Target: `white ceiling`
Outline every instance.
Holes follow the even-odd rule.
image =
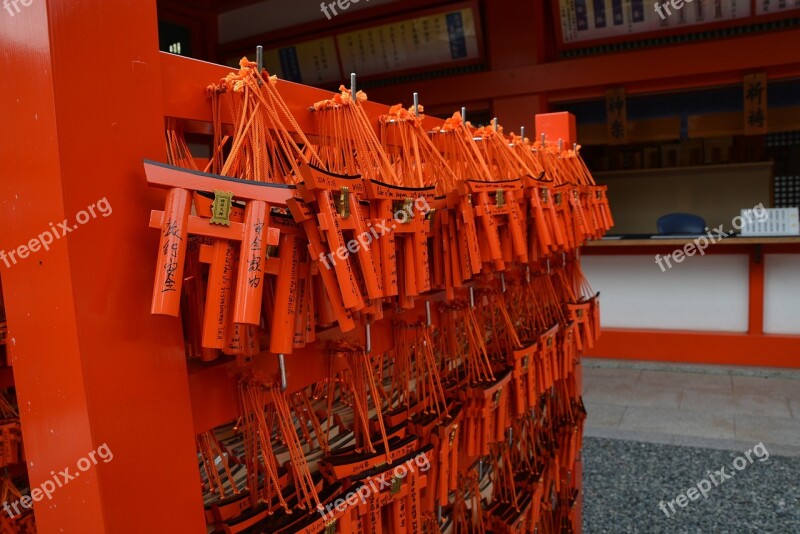
[[[309,22],[329,20],[321,10],[321,0],[264,0],[264,1],[219,14],[219,41],[223,44],[280,29],[287,28]],[[400,1],[396,0],[350,0],[350,5],[346,10],[342,10],[335,4],[335,9],[339,15],[334,18],[338,20],[356,11],[375,6]],[[326,4],[332,3],[326,0]],[[330,7],[328,11],[332,13]]]

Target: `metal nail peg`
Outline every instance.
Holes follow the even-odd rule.
[[[564,139],[560,138],[558,140],[558,147],[559,155],[563,150],[563,140]]]
[[[462,107],[461,110],[461,114],[463,123],[466,125],[467,120],[466,117],[466,107]]]
[[[263,71],[264,67],[263,50],[263,46],[259,45],[258,44],[256,52],[256,59],[258,75],[259,77],[262,76]],[[261,85],[261,81],[259,78],[259,85]]]
[[[531,279],[530,270],[530,266],[526,266],[526,282],[529,283],[530,283]]]
[[[524,141],[525,137],[525,130],[526,132],[525,126],[522,126],[520,129],[520,136],[523,141]]]
[[[415,92],[413,94],[414,109],[415,117],[419,118],[419,93]]]
[[[430,301],[426,301],[425,306],[426,304],[426,318],[427,326],[430,327],[432,323],[431,312],[431,305]]]
[[[542,147],[544,147],[546,142],[546,137],[545,133],[542,133],[541,136],[541,143]]]
[[[371,326],[368,322],[365,327],[366,347],[366,351],[365,349],[366,354],[370,354],[372,349],[371,332]]]
[[[356,73],[352,73],[350,74],[351,88],[351,94],[354,102],[358,101],[357,100],[356,98],[357,90],[357,77]]]
[[[498,121],[497,117],[495,117],[492,122],[493,122],[493,128],[494,132],[497,132],[498,130]]]
[[[475,308],[474,292],[474,288],[472,287],[469,288],[470,300],[470,308],[473,309]]]
[[[278,360],[280,373],[281,385],[281,391],[287,391],[288,386],[285,363],[285,354],[278,354]]]
[[[506,291],[506,285],[505,280],[504,273],[500,273],[501,284],[502,288],[502,292],[505,293]]]

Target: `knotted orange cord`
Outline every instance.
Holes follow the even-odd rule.
[[[196,437],[197,445],[201,456],[208,481],[209,490],[213,492],[218,492],[220,499],[226,499],[226,492],[222,480],[216,467],[216,458],[219,457],[223,465],[227,479],[230,483],[233,490],[233,494],[239,494],[239,491],[233,479],[229,466],[228,455],[223,453],[215,437],[212,432],[205,432]]]
[[[299,167],[303,162],[322,168],[322,162],[308,140],[277,89],[278,82],[275,76],[264,76],[257,71],[256,64],[243,58],[238,72],[231,73],[218,84],[210,86],[208,90],[212,100],[212,110],[219,108],[213,95],[227,96],[232,115],[236,121],[232,145],[228,156],[218,174],[257,181],[294,184],[299,180]],[[226,140],[219,140],[221,113],[215,112],[215,141],[224,144]],[[217,146],[214,160],[220,151]]]
[[[442,127],[435,128],[431,134],[431,139],[459,181],[471,180],[486,181],[493,181],[493,176],[479,149],[474,141],[470,123],[464,124],[461,114],[457,111],[451,118],[447,119]]]
[[[348,175],[359,175],[365,179],[371,179],[392,185],[403,185],[383,149],[370,120],[360,103],[367,101],[367,95],[359,90],[354,100],[350,90],[341,85],[340,92],[330,99],[314,103],[313,108],[319,115],[320,137],[318,149],[319,156],[326,164],[330,172]]]
[[[456,495],[455,501],[453,505],[453,534],[485,534],[485,529],[481,499],[480,484],[478,477],[478,473],[474,469],[470,469],[466,473],[462,472],[458,474],[458,484],[459,490]],[[469,508],[467,504],[468,499],[470,503]],[[461,494],[463,490],[464,494],[463,499]]]
[[[300,419],[300,414],[304,415],[306,420],[311,423],[313,430],[318,442],[318,447],[326,454],[330,454],[330,447],[327,432],[323,433],[321,424],[319,420],[306,390],[302,390],[293,396],[295,404],[294,412]],[[304,423],[302,427],[307,436],[306,426]],[[310,445],[311,441],[310,435],[307,438]]]
[[[513,133],[509,134],[510,147],[518,158],[522,161],[526,169],[532,172],[532,177],[539,177],[545,170],[538,158],[534,156],[534,147],[527,137],[523,138]]]
[[[439,364],[433,350],[434,346],[430,332],[431,328],[423,324],[410,325],[399,322],[394,325],[395,346],[391,353],[394,366],[392,377],[392,399],[396,390],[398,404],[403,405],[409,410],[412,403],[422,403],[427,413],[432,407],[440,420],[448,417],[446,397],[439,372]]]
[[[488,289],[480,292],[484,298],[478,300],[482,304],[476,307],[476,316],[482,326],[482,331],[487,332],[487,337],[491,332],[490,342],[494,343],[498,350],[498,354],[509,353],[514,350],[522,348],[522,344],[516,330],[516,323],[510,316],[507,299],[508,294],[496,289]],[[491,327],[486,323],[491,322]]]
[[[518,513],[520,511],[517,496],[517,490],[514,477],[513,464],[511,460],[510,449],[508,442],[504,441],[499,443],[491,444],[490,447],[492,451],[490,458],[492,469],[490,475],[493,483],[492,494],[492,502],[496,501],[511,504]]]
[[[495,181],[519,179],[524,176],[533,176],[537,174],[535,168],[530,167],[528,161],[520,156],[517,151],[513,149],[512,142],[504,136],[502,127],[495,128],[491,126],[478,129],[473,133],[484,159],[490,167]]]
[[[5,393],[0,393],[0,413],[3,419],[18,419],[19,415],[18,408],[16,407],[6,398]]]
[[[297,435],[293,417],[284,392],[278,384],[272,384],[269,389],[278,417],[278,423],[285,443],[289,450],[291,458],[291,464],[294,474],[293,479],[297,491],[298,507],[304,510],[311,506],[319,510],[324,509],[320,501],[299,439]]]
[[[166,121],[166,132],[167,162],[171,165],[194,170],[198,170],[196,162],[190,151],[188,144],[185,139],[183,132],[178,127],[178,123],[175,119],[169,118]]]
[[[414,111],[405,109],[400,104],[390,108],[389,113],[380,117],[381,139],[383,148],[393,166],[398,177],[405,187],[414,187],[418,188],[436,186],[438,195],[443,195],[455,189],[457,178],[422,126],[424,108],[419,106],[419,116],[416,116]]]
[[[441,356],[442,366],[442,376],[446,379],[453,379],[459,383],[463,382],[471,385],[489,381],[495,381],[484,340],[485,333],[481,331],[473,310],[469,308],[469,303],[457,302],[440,304],[441,334],[438,338],[437,351]]]
[[[521,473],[533,474],[537,474],[537,454],[536,445],[537,441],[536,430],[536,417],[532,415],[529,417],[520,417],[515,419],[512,425],[513,440],[510,453],[512,463]]]
[[[239,385],[240,401],[242,405],[242,428],[244,435],[248,485],[251,507],[256,507],[260,500],[270,506],[276,494],[280,504],[288,514],[292,512],[282,494],[277,463],[271,442],[271,425],[267,424],[264,408],[267,404],[267,387],[259,380],[242,380]],[[264,477],[263,490],[259,488],[259,472],[262,466],[264,471]]]
[[[438,520],[434,514],[428,513],[422,514],[422,524],[421,526],[423,534],[442,534],[441,527]]]
[[[355,418],[353,431],[356,433],[359,451],[374,453],[375,449],[371,441],[369,419],[369,403],[368,396],[372,397],[376,417],[384,446],[387,463],[392,463],[387,435],[381,410],[381,402],[373,370],[373,365],[363,346],[346,339],[342,339],[329,345],[328,351],[331,358],[340,355],[345,356],[350,372],[350,380],[352,387],[353,406]]]

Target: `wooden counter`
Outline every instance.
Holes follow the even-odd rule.
[[[770,366],[800,368],[800,237],[724,237],[700,251],[695,244],[696,237],[618,239],[594,241],[582,247],[583,271],[595,290],[601,293],[603,334],[598,344],[585,354],[590,357],[615,358],[713,364]]]

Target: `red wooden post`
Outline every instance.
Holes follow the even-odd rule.
[[[150,209],[164,207],[164,193],[148,190],[142,167],[142,157],[164,160],[164,117],[155,2],[37,0],[14,16],[0,15],[0,73],[17,81],[0,92],[0,108],[8,127],[0,129],[0,227],[0,250],[11,251],[66,218],[73,231],[8,268],[0,267],[29,474],[34,488],[66,468],[75,474],[77,462],[105,442],[114,455],[111,461],[94,466],[34,505],[39,532],[202,532],[204,523],[184,347],[179,320],[149,314],[154,272],[152,259],[159,237],[146,226]],[[114,212],[73,228],[76,213],[105,198]]]

